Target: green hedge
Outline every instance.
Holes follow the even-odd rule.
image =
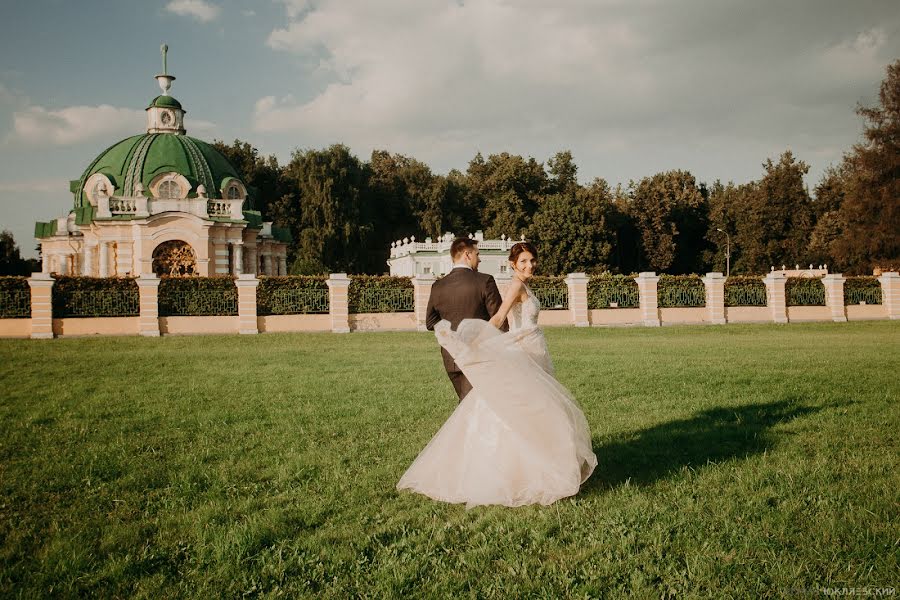
[[[234,276],[215,276],[213,277],[161,277],[158,301],[160,316],[237,316],[237,293]]]
[[[54,276],[55,282],[52,289],[52,309],[54,318],[121,317],[139,316],[139,293],[135,278],[63,276]]]
[[[591,277],[588,284],[588,309],[616,308],[639,308],[639,291],[634,276],[604,274]]]
[[[657,289],[658,307],[662,308],[679,307],[705,307],[705,286],[699,275],[675,275],[661,274]]]
[[[725,306],[729,307],[748,306],[767,306],[767,293],[765,284],[761,276],[732,276],[726,279],[724,290],[725,294]]]
[[[880,305],[883,301],[881,284],[875,276],[852,276],[845,279],[844,286],[844,301],[845,305],[856,305],[862,303]]]
[[[565,282],[565,278],[558,276],[534,276],[528,281],[528,285],[538,299],[543,310],[568,310],[568,288]]]
[[[818,277],[788,277],[786,283],[786,296],[787,306],[825,306],[825,289],[822,279]]]
[[[350,277],[351,281],[349,288],[349,310],[350,314],[389,312],[414,312],[414,291],[411,277],[354,275]]]
[[[15,276],[0,276],[0,318],[30,318],[31,314],[31,298],[30,287],[27,281],[27,277]]]
[[[329,313],[329,301],[327,281],[327,276],[302,276],[261,276],[259,285],[257,289],[257,311],[259,316],[270,315],[301,314]]]

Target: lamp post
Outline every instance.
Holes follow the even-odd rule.
[[[730,237],[728,233],[719,228],[716,229],[716,230],[726,235],[726,278],[730,276]]]

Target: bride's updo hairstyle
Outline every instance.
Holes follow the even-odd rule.
[[[529,242],[518,242],[511,247],[508,261],[515,264],[521,254],[527,251],[536,259],[538,258],[537,250],[533,244]]]

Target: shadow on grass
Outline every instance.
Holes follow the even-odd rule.
[[[582,489],[588,492],[601,492],[630,481],[632,485],[648,485],[684,467],[701,467],[707,464],[757,454],[772,447],[774,441],[770,429],[777,424],[782,423],[817,412],[823,408],[803,406],[796,397],[776,402],[706,410],[690,418],[668,422],[646,429],[624,434],[595,447],[594,451],[598,458],[598,465],[591,477]]]

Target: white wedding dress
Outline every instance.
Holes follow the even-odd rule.
[[[442,321],[434,328],[438,341],[451,355],[474,387],[415,460],[397,484],[397,489],[408,489],[445,502],[466,503],[468,508],[480,505],[518,506],[537,503],[546,505],[575,494],[597,465],[586,419],[572,396],[554,377],[554,369],[543,333],[536,325],[541,304],[527,287],[528,300],[514,304],[508,315],[509,332],[503,333],[485,320],[465,319],[454,333],[448,321]]]

